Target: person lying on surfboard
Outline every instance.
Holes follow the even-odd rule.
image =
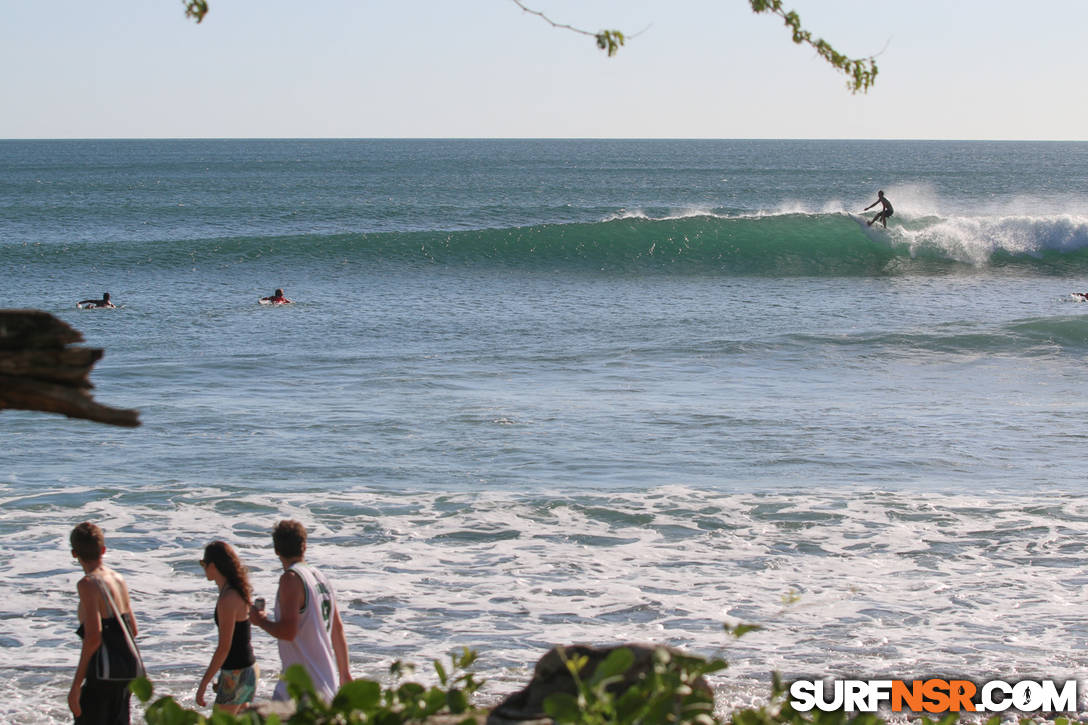
[[[291,304],[293,301],[285,297],[283,289],[277,288],[275,291],[274,295],[261,298],[261,302],[267,302],[271,304]]]
[[[115,306],[111,301],[111,297],[109,292],[105,292],[102,299],[98,299],[84,300],[77,303],[77,307],[82,308],[114,308]]]
[[[878,193],[878,199],[874,202],[865,208],[865,212],[875,206],[879,203],[883,205],[881,210],[873,219],[868,222],[868,226],[872,226],[875,222],[880,221],[885,229],[887,225],[885,220],[893,215],[893,208],[889,200],[885,197],[884,193],[881,189]]]

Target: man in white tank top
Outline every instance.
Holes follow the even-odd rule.
[[[277,639],[284,672],[291,664],[301,664],[310,676],[317,692],[327,702],[331,701],[339,687],[351,681],[347,644],[333,589],[322,573],[305,563],[306,531],[301,522],[286,520],[278,523],[273,532],[275,551],[285,570],[279,581],[274,619],[270,619],[260,610],[251,607],[250,621]],[[289,700],[285,682],[279,681],[273,699]]]

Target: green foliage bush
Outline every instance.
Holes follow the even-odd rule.
[[[875,713],[856,713],[849,715],[841,710],[826,712],[816,709],[806,713],[799,712],[789,704],[788,689],[777,673],[773,674],[771,696],[767,703],[759,707],[736,710],[725,720],[715,715],[713,696],[697,686],[698,677],[726,668],[727,664],[721,660],[671,656],[668,650],[661,648],[655,651],[653,671],[621,693],[608,688],[620,680],[633,662],[631,651],[624,649],[614,650],[587,679],[580,676],[586,662],[586,657],[564,659],[577,685],[577,695],[556,694],[545,699],[545,709],[558,725],[819,725],[886,725],[886,720]],[[924,716],[918,719],[918,725],[957,725],[959,718],[957,713],[950,713],[936,722]],[[759,627],[741,625],[727,631],[738,637]],[[1003,717],[994,715],[982,725],[1000,725]],[[1059,717],[1053,720],[1053,725],[1072,725],[1069,718]],[[1019,725],[1035,725],[1031,718],[1022,718]]]
[[[714,694],[699,681],[704,676],[728,667],[726,661],[678,654],[662,647],[655,649],[651,668],[632,683],[626,681],[636,657],[627,647],[614,650],[590,673],[584,673],[589,660],[584,656],[567,657],[563,649],[559,652],[576,686],[575,694],[555,693],[544,700],[545,711],[559,725],[882,725],[886,720],[873,713],[826,712],[816,709],[806,713],[795,711],[789,703],[788,688],[777,674],[773,675],[769,701],[759,707],[735,710],[724,720],[714,713]],[[390,671],[396,683],[388,688],[375,681],[362,679],[344,685],[328,705],[317,696],[309,676],[301,666],[291,666],[283,675],[296,708],[285,720],[274,713],[263,719],[255,710],[233,715],[217,710],[207,716],[180,706],[171,696],[162,697],[145,707],[148,725],[402,725],[418,723],[438,714],[463,715],[461,725],[478,722],[470,699],[483,684],[470,670],[478,655],[467,648],[450,658],[450,671],[437,660],[432,662],[440,684],[429,688],[401,678],[412,673],[413,667],[395,662]],[[144,704],[151,700],[153,689],[150,681],[139,679],[129,686]],[[920,717],[919,725],[957,725],[958,714],[952,713],[937,721]],[[748,625],[724,628],[736,638],[760,627]],[[1070,725],[1070,719],[1059,716],[1052,725]],[[983,725],[1000,725],[1002,718],[996,715]],[[1030,725],[1031,720],[1024,718],[1020,725]]]
[[[614,686],[623,681],[635,658],[631,650],[624,648],[614,649],[589,677],[581,677],[588,660],[585,656],[568,659],[562,649],[560,654],[576,685],[577,694],[556,693],[544,700],[545,711],[559,725],[633,725],[637,723],[692,723],[698,725],[714,724],[714,694],[697,683],[702,676],[725,668],[728,664],[721,660],[708,661],[698,657],[678,656],[663,647],[654,650],[652,669],[624,690],[617,690]]]
[[[208,717],[194,710],[183,708],[170,696],[161,697],[146,707],[145,718],[149,725],[343,725],[366,723],[376,725],[400,725],[419,722],[441,713],[466,716],[460,723],[476,723],[470,698],[483,684],[470,670],[478,655],[467,648],[459,655],[451,656],[449,672],[437,659],[432,663],[441,685],[428,688],[414,682],[403,682],[384,689],[379,682],[363,679],[355,680],[342,686],[331,703],[324,703],[318,696],[307,672],[299,665],[290,666],[283,675],[290,696],[296,704],[294,713],[283,719],[275,713],[263,718],[253,710],[234,715],[215,709]],[[130,688],[144,704],[151,700],[153,688],[149,680],[141,679],[130,684]],[[391,667],[391,672],[397,680],[413,671],[411,667],[398,662]]]

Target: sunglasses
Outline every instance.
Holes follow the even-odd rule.
[[[202,560],[198,560],[199,565],[203,568],[206,568],[210,562],[204,561],[206,560],[200,559]]]

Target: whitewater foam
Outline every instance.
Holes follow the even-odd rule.
[[[59,707],[78,651],[72,595],[77,575],[61,545],[72,522],[87,518],[106,528],[110,563],[126,574],[141,623],[142,648],[159,688],[188,704],[212,649],[214,594],[195,565],[202,545],[215,536],[230,540],[250,567],[257,594],[270,598],[278,575],[267,531],[277,517],[296,516],[311,527],[310,559],[326,571],[338,589],[355,673],[380,678],[394,658],[422,662],[463,645],[479,648],[490,700],[519,686],[532,662],[552,643],[655,641],[731,660],[731,669],[714,681],[723,692],[766,693],[768,671],[779,670],[788,676],[858,674],[901,677],[937,673],[974,677],[1073,676],[1082,663],[1073,641],[1085,633],[1081,618],[1072,614],[1088,583],[1081,574],[1081,543],[1088,534],[1088,509],[1076,496],[946,495],[936,498],[896,492],[727,494],[670,486],[644,492],[516,494],[408,494],[362,489],[271,495],[212,487],[173,491],[154,504],[140,503],[141,494],[117,491],[56,517],[53,507],[39,505],[61,490],[30,497],[4,492],[5,521],[0,539],[13,555],[0,568],[0,582],[9,594],[0,605],[0,618],[6,623],[0,665],[7,673],[0,695],[14,721],[27,721],[44,701],[50,722],[65,721]],[[278,661],[271,639],[256,637],[257,655],[266,677],[260,695],[268,696]],[[761,623],[766,629],[731,643],[720,629],[723,621]],[[54,652],[49,662],[29,663],[26,652]]]
[[[1019,258],[1043,259],[1048,253],[1072,255],[1088,248],[1088,216],[1061,215],[1052,217],[1025,216],[971,217],[963,216],[943,218],[932,217],[917,219],[905,218],[900,226],[894,227],[894,237],[907,245],[914,256],[935,253],[950,259],[975,266],[984,266],[996,261],[1007,261]]]

